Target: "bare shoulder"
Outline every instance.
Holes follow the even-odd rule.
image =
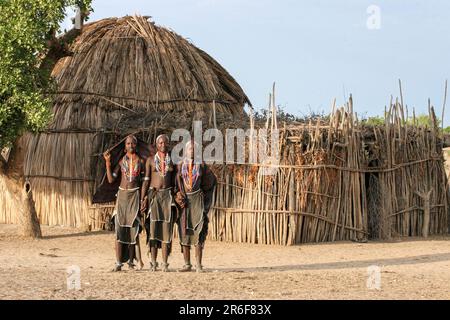
[[[154,167],[154,160],[152,156],[150,156],[146,159],[145,166],[148,170],[149,169],[153,167]]]

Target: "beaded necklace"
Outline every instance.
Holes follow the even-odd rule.
[[[171,159],[169,153],[165,154],[164,158],[162,161],[159,153],[160,152],[157,152],[154,157],[155,166],[156,170],[160,175],[160,176],[165,177],[167,173],[171,163]]]
[[[133,157],[128,157],[127,153],[123,158],[121,167],[122,171],[125,175],[128,181],[131,182],[137,177],[140,175],[140,161],[135,159],[133,162]]]
[[[197,182],[200,175],[200,165],[198,164],[192,164],[194,163],[188,160],[184,160],[182,165],[181,172],[182,177],[187,191],[192,191]]]

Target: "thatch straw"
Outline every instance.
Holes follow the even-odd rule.
[[[113,105],[110,100],[132,109],[143,108],[147,109],[152,106],[158,106],[159,110],[196,111],[211,110],[214,100],[219,112],[242,116],[242,106],[250,101],[233,78],[212,57],[172,31],[158,26],[144,18],[139,16],[120,18],[109,18],[85,25],[82,35],[78,37],[71,48],[75,55],[60,60],[52,72],[58,83],[58,93],[55,98],[55,103],[72,103],[82,100],[84,105],[89,104],[111,108]],[[192,103],[182,103],[188,101]]]
[[[85,25],[82,33],[71,45],[72,56],[61,59],[56,65],[52,73],[58,84],[53,107],[54,119],[45,131],[28,139],[27,151],[23,161],[23,171],[32,184],[34,199],[41,224],[56,224],[83,227],[89,225],[94,229],[103,227],[107,210],[91,208],[90,204],[93,192],[100,180],[104,169],[104,164],[100,156],[103,151],[129,132],[141,130],[146,141],[150,141],[162,123],[189,129],[194,118],[212,122],[214,112],[218,123],[243,117],[244,104],[250,102],[240,86],[213,58],[170,30],[157,26],[143,17],[128,17],[121,18],[109,18]],[[4,184],[0,177],[0,222],[16,222],[14,212]]]

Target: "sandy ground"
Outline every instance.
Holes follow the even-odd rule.
[[[75,229],[58,227],[43,227],[44,240],[21,240],[15,236],[17,226],[0,224],[0,299],[450,299],[450,237],[434,237],[427,240],[419,239],[406,239],[387,242],[371,242],[364,244],[349,242],[342,242],[326,244],[311,244],[291,247],[207,242],[204,262],[207,272],[201,274],[193,273],[179,273],[174,271],[183,264],[179,246],[175,247],[169,262],[173,272],[165,273],[160,272],[152,273],[148,271],[148,259],[145,255],[145,270],[137,271],[126,270],[120,273],[110,272],[114,264],[113,234],[108,232],[83,233]],[[67,277],[66,268],[75,264],[81,268],[81,290],[67,290]],[[379,290],[367,288],[367,268],[371,265],[381,266],[381,286]]]

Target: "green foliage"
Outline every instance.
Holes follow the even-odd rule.
[[[364,123],[371,126],[382,125],[385,123],[385,118],[381,116],[374,116],[363,120]]]
[[[51,39],[58,29],[65,16],[65,7],[77,5],[83,10],[90,10],[91,0],[0,0],[0,148],[10,144],[21,134],[27,130],[35,131],[44,128],[51,118],[50,99],[43,94],[53,86],[48,70],[44,70],[39,67]]]
[[[423,127],[431,127],[433,123],[428,114],[421,114],[417,116],[416,115],[415,120],[411,117],[410,117],[406,120],[407,124],[420,126]],[[385,122],[385,118],[382,116],[374,116],[362,120],[365,124],[374,126],[379,125],[383,125]],[[450,127],[446,127],[443,131],[446,133],[450,133]],[[441,125],[441,121],[440,119],[436,119],[437,125],[439,128]]]
[[[432,125],[432,119],[430,119],[429,115],[423,114],[416,116],[415,120],[415,124],[419,126],[426,127],[431,127]],[[410,124],[414,124],[413,118],[410,118],[406,121]],[[440,127],[441,120],[440,119],[436,119],[437,121],[437,126]]]
[[[310,110],[310,114],[298,115],[289,113],[285,111],[283,107],[279,106],[277,108],[277,120],[281,122],[285,121],[286,122],[297,122],[306,123],[310,121],[310,120],[314,122],[318,120],[325,121],[323,122],[329,121],[329,116],[323,113],[317,112]],[[259,111],[255,111],[254,116],[256,121],[265,121],[269,115],[268,109],[262,109]]]

